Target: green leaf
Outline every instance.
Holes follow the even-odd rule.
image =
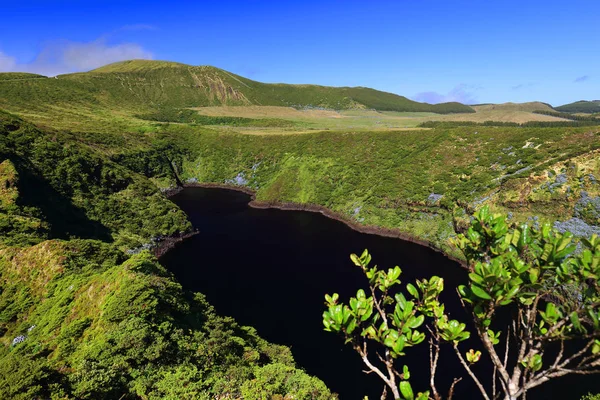
[[[404,365],[403,367],[403,371],[402,376],[404,380],[406,380],[410,379],[410,374],[408,366]]]
[[[530,360],[529,361],[528,365],[530,369],[535,372],[540,370],[541,369],[543,365],[542,356],[539,354],[534,354]]]
[[[418,291],[415,286],[410,283],[409,282],[406,286],[406,288],[409,293],[412,296],[418,300],[419,299],[419,295]]]
[[[576,330],[581,331],[582,329],[581,323],[580,322],[579,317],[576,311],[573,311],[570,315],[570,319],[573,324],[573,325]]]
[[[529,274],[529,278],[531,282],[532,283],[536,283],[538,279],[540,271],[539,269],[535,268],[531,268],[528,273]]]
[[[346,331],[348,334],[352,334],[352,332],[356,329],[357,325],[356,321],[353,317],[347,325],[346,330]]]
[[[420,316],[411,318],[407,324],[411,329],[415,329],[422,325],[424,321],[424,315],[418,315]]]
[[[408,302],[407,301],[405,297],[402,293],[398,293],[395,295],[395,299],[397,303],[401,310],[405,310],[407,307]]]
[[[478,297],[485,300],[492,300],[492,297],[485,291],[480,287],[476,285],[471,285],[470,290],[471,288],[472,293]]]
[[[392,347],[393,351],[398,354],[401,354],[405,346],[405,337],[401,335]]]
[[[481,357],[481,351],[475,351],[472,349],[470,349],[466,354],[467,361],[470,363],[475,363],[479,361]]]
[[[485,283],[484,278],[479,275],[475,273],[469,273],[469,276],[470,280],[477,284],[482,285],[486,284]]]
[[[401,381],[399,386],[400,390],[401,393],[405,400],[414,400],[414,396],[412,388],[409,382],[407,381]]]

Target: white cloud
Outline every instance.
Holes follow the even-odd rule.
[[[154,55],[138,44],[130,43],[109,44],[103,37],[91,42],[60,41],[47,44],[31,63],[17,63],[14,57],[11,57],[0,52],[0,72],[14,71],[35,73],[50,76],[73,72],[87,71],[114,62],[135,59],[152,59]]]
[[[16,59],[7,55],[0,51],[0,71],[8,72],[9,71],[13,71],[16,65]]]
[[[127,43],[110,46],[101,41],[88,43],[70,43],[63,51],[62,60],[67,67],[79,70],[87,70],[96,68],[109,63],[131,59],[153,59],[153,54],[143,49],[140,45],[132,43]]]
[[[122,28],[117,29],[117,31],[136,31],[151,30],[155,30],[159,29],[156,26],[148,24],[130,24],[132,25],[127,25],[120,27]]]
[[[448,102],[457,102],[465,104],[476,104],[477,100],[474,94],[471,90],[478,88],[464,84],[460,84],[455,87],[446,94],[441,94],[437,92],[423,92],[415,94],[412,99],[416,101],[434,104]]]
[[[530,88],[536,86],[536,83],[529,82],[527,83],[523,83],[512,86],[511,87],[512,90],[520,90]]]

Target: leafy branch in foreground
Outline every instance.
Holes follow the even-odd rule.
[[[429,398],[429,391],[421,392],[415,395],[409,382],[410,374],[408,366],[404,365],[400,371],[396,367],[395,360],[399,357],[405,355],[404,349],[421,343],[426,339],[426,335],[421,328],[425,327],[431,333],[430,349],[433,353],[431,363],[432,377],[435,375],[439,353],[438,342],[443,341],[458,342],[466,339],[471,335],[465,329],[465,324],[448,318],[444,312],[444,307],[439,301],[439,296],[443,289],[443,279],[435,276],[430,279],[416,282],[416,286],[409,283],[406,287],[410,300],[401,292],[391,295],[400,283],[401,269],[397,266],[385,272],[369,265],[372,258],[366,249],[361,256],[351,255],[352,262],[361,268],[369,280],[369,297],[361,288],[348,304],[338,303],[339,294],[326,295],[326,302],[328,309],[323,315],[323,322],[326,331],[340,332],[359,354],[367,368],[367,373],[376,373],[385,383],[382,399],[386,397],[388,388],[395,399],[418,400],[425,400]],[[439,398],[432,378],[433,395]],[[371,351],[374,342],[378,343],[377,350]],[[453,383],[448,398],[452,397]]]
[[[597,283],[600,272],[600,239],[594,235],[588,240],[582,240],[583,250],[575,252],[577,246],[570,233],[560,234],[547,225],[538,230],[526,226],[509,227],[504,216],[491,214],[486,206],[475,214],[467,230],[456,237],[453,242],[464,254],[469,272],[467,283],[458,287],[461,302],[472,317],[476,335],[481,341],[482,349],[461,352],[457,345],[471,336],[465,324],[448,318],[439,299],[444,280],[436,276],[405,285],[410,300],[399,290],[401,269],[397,267],[384,271],[369,266],[371,257],[367,250],[360,256],[351,255],[352,262],[361,268],[369,280],[369,297],[362,289],[346,304],[338,302],[339,295],[326,295],[327,310],[323,315],[324,330],[341,333],[359,354],[367,368],[366,372],[378,375],[385,384],[382,398],[386,398],[388,388],[395,399],[442,399],[435,382],[441,343],[450,343],[466,374],[473,380],[483,399],[525,399],[528,391],[552,379],[571,374],[600,374],[600,288]],[[430,350],[430,391],[413,394],[408,366],[398,367],[396,359],[404,354],[404,349],[424,342],[428,335]],[[478,377],[470,367],[482,358],[482,350],[493,366],[492,377]],[[512,317],[506,322],[498,318],[498,310],[506,306]],[[451,398],[460,377],[453,381],[446,397]]]
[[[555,232],[548,224],[536,231],[525,224],[510,230],[504,216],[490,214],[486,207],[477,212],[470,227],[456,238],[455,243],[465,255],[470,273],[468,285],[459,287],[460,296],[472,313],[477,333],[494,367],[494,376],[492,380],[492,397],[496,398],[504,395],[505,399],[525,398],[526,392],[554,378],[570,374],[587,374],[600,373],[600,288],[597,283],[600,272],[600,239],[595,235],[588,240],[582,240],[583,250],[577,253],[572,234]],[[494,332],[490,328],[500,308],[509,306],[514,311],[512,320],[502,331],[504,339],[500,344],[501,331]],[[496,392],[496,381],[501,385]]]

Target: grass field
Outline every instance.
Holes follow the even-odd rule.
[[[539,110],[552,110],[549,106],[542,103],[526,103],[522,104],[506,103],[508,104],[472,106],[476,113],[446,115],[422,112],[404,112],[365,110],[340,110],[300,109],[289,107],[259,106],[235,106],[194,108],[200,115],[254,118],[276,118],[294,122],[293,127],[279,128],[231,128],[237,132],[252,134],[277,134],[308,133],[317,130],[379,131],[405,129],[423,129],[417,127],[424,122],[431,121],[465,121],[481,123],[489,121],[522,123],[532,121],[567,121],[561,118],[532,113]]]

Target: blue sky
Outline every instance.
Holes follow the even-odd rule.
[[[394,1],[210,1],[24,1],[2,0],[0,34],[0,71],[22,70],[50,75],[91,69],[110,62],[134,58],[162,59],[196,65],[213,65],[262,82],[311,83],[335,86],[365,86],[400,94],[421,101],[435,102],[455,100],[468,103],[542,101],[558,105],[582,99],[600,99],[600,1],[481,0],[477,1],[398,0]]]

